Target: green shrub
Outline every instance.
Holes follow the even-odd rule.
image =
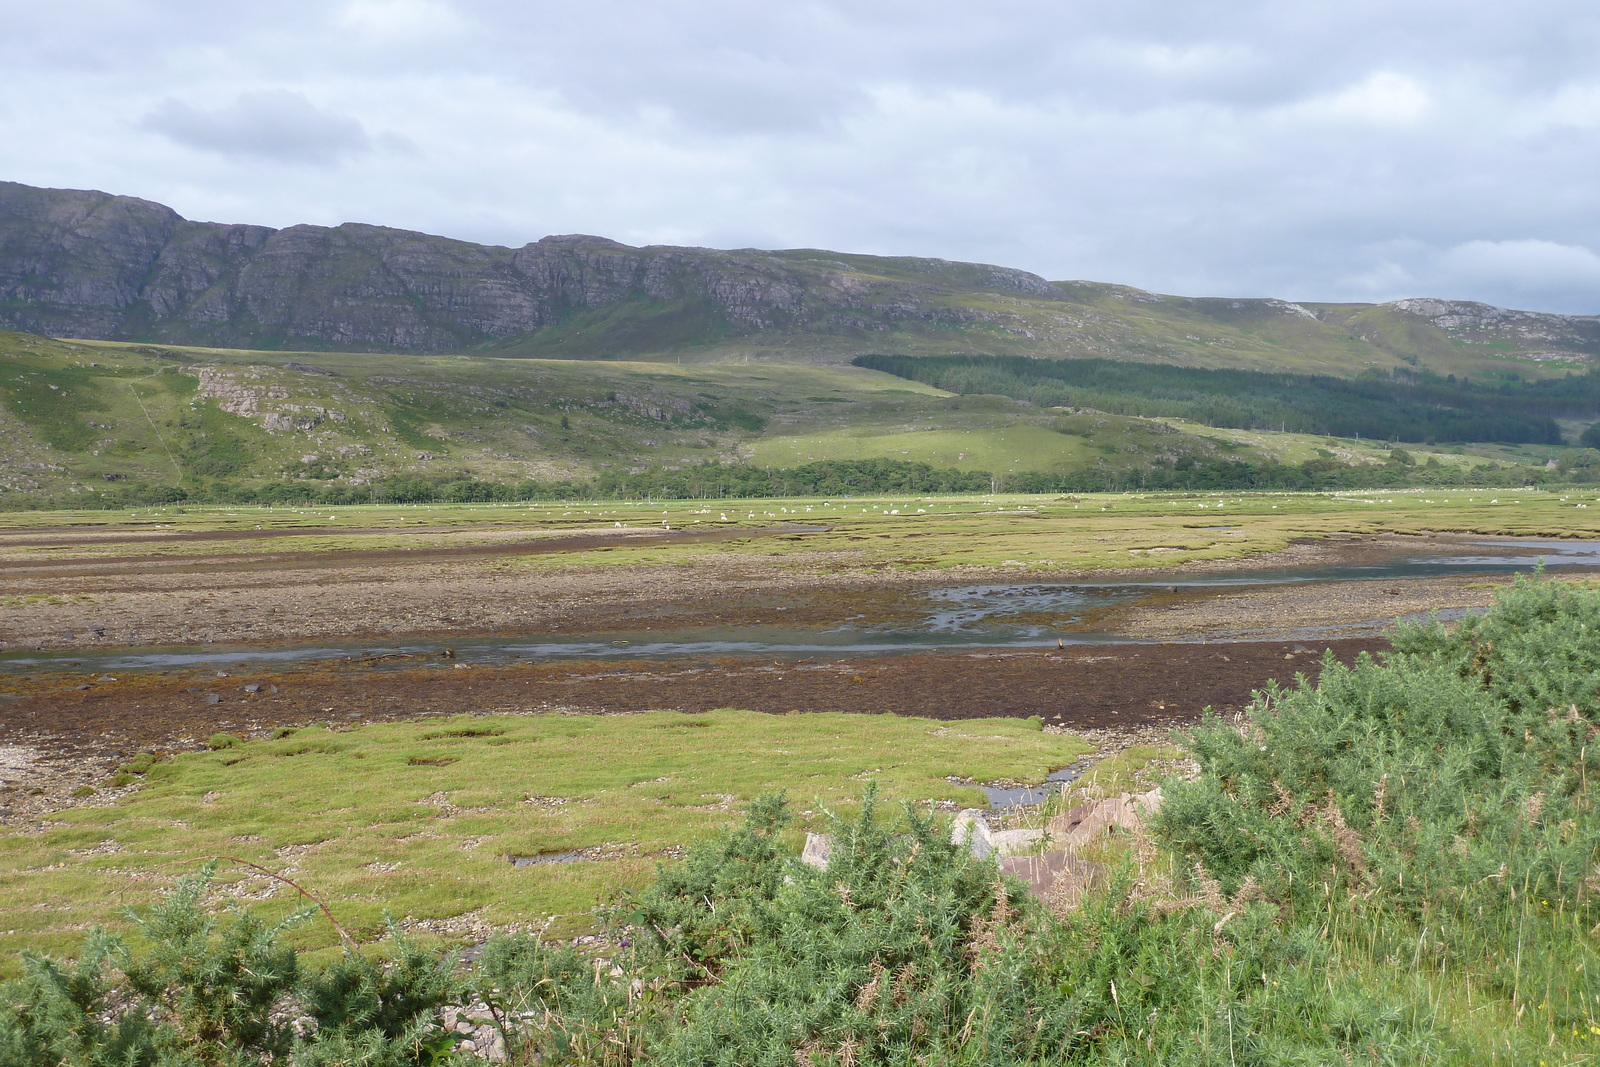
[[[207,742],[207,747],[213,750],[222,750],[237,747],[242,744],[242,740],[234,734],[222,732],[211,735]]]
[[[1200,863],[1231,893],[1245,886],[1283,906],[1292,921],[1341,925],[1350,951],[1375,961],[1403,958],[1422,973],[1457,976],[1507,999],[1518,1016],[1536,1004],[1536,1020],[1554,1035],[1587,1034],[1600,1004],[1600,979],[1590,934],[1600,920],[1600,824],[1587,779],[1600,770],[1600,746],[1596,746],[1600,677],[1600,594],[1521,577],[1489,613],[1448,630],[1436,622],[1399,627],[1391,638],[1395,651],[1381,664],[1365,656],[1348,669],[1329,658],[1317,684],[1264,692],[1241,725],[1211,719],[1189,739],[1202,773],[1193,783],[1170,783],[1157,829],[1184,861]]]
[[[422,951],[396,934],[388,961],[376,961],[354,951],[321,971],[307,971],[281,935],[313,913],[308,909],[269,925],[236,908],[220,919],[203,905],[218,864],[212,863],[185,879],[145,914],[131,914],[140,932],[137,951],[122,939],[98,929],[88,937],[78,961],[69,963],[24,953],[22,978],[0,987],[0,1067],[234,1067],[247,1064],[294,1064],[298,1067],[410,1067],[443,1061],[455,1039],[438,1025],[438,1007],[455,994],[454,959]]]
[[[473,987],[479,998],[491,1008],[512,1061],[536,1063],[606,1062],[610,1054],[641,1055],[653,1015],[644,999],[634,997],[631,983],[620,981],[569,946],[551,946],[531,933],[512,936],[498,935],[488,940],[475,972]]]
[[[690,964],[692,978],[705,977],[747,944],[758,929],[770,924],[768,912],[788,873],[792,858],[777,837],[793,818],[785,796],[772,794],[753,801],[743,826],[720,835],[717,839],[691,847],[683,862],[661,869],[655,882],[639,896],[629,919],[650,946],[667,958]]]
[[[89,936],[77,961],[67,963],[27,953],[23,955],[23,977],[0,988],[0,1067],[37,1067],[42,1064],[60,1064],[75,1067],[142,1067],[157,1064],[163,1042],[158,1040],[158,1025],[140,1011],[112,1013],[111,996],[114,985],[114,957],[121,952],[120,942],[98,930]]]
[[[389,958],[381,961],[349,949],[340,960],[302,979],[297,991],[301,1007],[315,1024],[309,1040],[301,1040],[295,1059],[296,1067],[343,1067],[352,1063],[370,1067],[399,1067],[436,1061],[453,1047],[456,1038],[437,1025],[441,1007],[457,998],[456,957],[423,950],[403,935],[391,919]]]
[[[160,1021],[158,1046],[183,1048],[201,1063],[229,1063],[244,1055],[273,1056],[285,1054],[293,1043],[293,1030],[273,1010],[280,998],[291,991],[300,972],[295,951],[278,940],[285,929],[307,917],[299,912],[272,926],[239,909],[220,920],[201,905],[218,865],[214,862],[205,866],[198,875],[180,880],[173,892],[143,915],[133,916],[149,949],[137,955],[120,946],[115,959],[140,1010]]]
[[[141,752],[120,767],[119,771],[129,774],[138,775],[146,774],[157,761],[155,754],[150,752]]]

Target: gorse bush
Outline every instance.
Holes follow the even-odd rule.
[[[643,982],[636,991],[632,981],[619,981],[608,969],[567,946],[551,946],[532,934],[493,937],[485,946],[473,982],[474,992],[490,1010],[512,1061],[531,1063],[629,1063],[642,1056],[645,1041],[657,1022],[659,997],[643,995]],[[661,988],[659,981],[652,986],[652,995]]]
[[[439,1026],[440,1010],[460,995],[454,957],[442,957],[415,945],[391,923],[389,957],[381,960],[350,950],[340,960],[319,971],[305,975],[295,992],[298,1004],[310,1023],[296,1050],[293,1061],[303,1067],[402,1067],[444,1059],[456,1040]]]
[[[1325,954],[1305,939],[1287,938],[1272,928],[1270,908],[1255,908],[1230,929],[1218,932],[1213,912],[1140,898],[1130,877],[1085,910],[1059,920],[1024,893],[1019,883],[999,880],[993,863],[975,860],[927,816],[908,809],[895,827],[881,821],[870,790],[857,820],[836,822],[834,848],[826,870],[794,867],[777,894],[750,907],[749,946],[714,969],[714,979],[684,993],[676,1021],[652,1047],[652,1062],[675,1065],[895,1064],[925,1062],[986,1065],[1125,1062],[1189,1063],[1228,1062],[1257,1064],[1282,1063],[1297,1052],[1340,1045],[1330,1034],[1275,1033],[1261,1022],[1288,999],[1320,1005],[1328,998],[1313,969]],[[1296,970],[1304,979],[1296,993],[1263,998],[1256,975]],[[1363,1001],[1361,1018],[1383,1018]]]
[[[478,978],[480,994],[506,1023],[509,1049],[529,1063],[648,1063],[674,1065],[1148,1063],[1321,1063],[1341,1049],[1380,1047],[1382,1063],[1412,1063],[1426,1043],[1396,1004],[1379,1000],[1345,977],[1329,985],[1329,948],[1310,932],[1278,928],[1272,905],[1248,902],[1219,926],[1227,900],[1179,900],[1147,893],[1128,870],[1107,895],[1059,918],[958,845],[927,814],[909,810],[891,822],[870,789],[855,820],[834,820],[835,843],[826,870],[803,867],[776,844],[788,811],[777,797],[758,801],[745,825],[699,847],[613,915],[622,951],[601,967],[530,937],[493,939],[486,947]],[[1305,1018],[1336,1020],[1327,1028],[1303,1024]]]
[[[316,970],[281,945],[282,930],[235,911],[219,919],[201,907],[211,870],[188,880],[140,920],[140,952],[104,932],[91,935],[75,963],[33,957],[0,997],[0,1065],[413,1064],[470,1061],[440,1022],[445,1006],[475,1001],[491,1016],[512,1064],[670,1065],[1113,1064],[1183,1065],[1592,1063],[1600,1034],[1600,821],[1592,800],[1600,719],[1600,593],[1522,578],[1489,613],[1448,630],[1437,623],[1399,627],[1383,660],[1325,661],[1319,680],[1266,689],[1238,720],[1208,719],[1186,737],[1200,772],[1165,784],[1165,806],[1150,827],[1105,847],[1102,884],[1081,899],[1041,902],[959,846],[932,814],[909,808],[892,818],[870,787],[855,818],[833,818],[834,846],[826,869],[803,866],[784,843],[791,812],[781,796],[755,800],[744,823],[692,848],[650,885],[603,910],[606,948],[597,954],[519,934],[492,937],[470,971],[409,943],[394,930],[385,956],[355,952]]]
[[[755,862],[752,895],[736,889],[740,918],[725,928],[724,944],[737,949],[707,963],[713,980],[687,994],[681,1025],[659,1044],[658,1060],[674,1064],[794,1064],[798,1055],[845,1055],[863,1063],[893,1062],[950,1045],[981,997],[970,954],[989,933],[989,923],[1003,924],[1012,891],[998,884],[992,866],[974,862],[926,817],[908,809],[899,827],[880,824],[875,793],[869,789],[857,820],[836,822],[834,847],[826,870]],[[663,939],[663,948],[691,953],[714,910],[707,906],[705,916],[688,916]],[[652,892],[645,897],[646,912],[666,895]],[[729,865],[744,862],[738,853],[728,856]]]
[[[438,1009],[456,994],[452,960],[422,950],[395,934],[390,960],[375,960],[354,952],[320,972],[304,972],[294,949],[282,943],[282,933],[311,915],[308,909],[270,926],[237,909],[220,918],[202,904],[217,868],[211,863],[194,876],[183,878],[166,898],[135,919],[143,949],[136,952],[124,939],[96,931],[75,964],[25,954],[24,977],[0,989],[0,1064],[4,1067],[216,1067],[268,1063],[386,1067],[430,1063],[450,1047],[450,1038],[437,1025]]]
[[[662,870],[654,884],[639,896],[627,921],[638,928],[642,937],[668,959],[680,959],[691,968],[684,976],[692,980],[708,975],[751,944],[752,940],[771,930],[773,904],[792,868],[792,855],[778,843],[778,833],[792,821],[792,813],[784,796],[764,796],[753,802],[743,825],[691,850],[682,863]]]
[[[1284,906],[1289,921],[1342,923],[1346,939],[1374,960],[1392,960],[1506,999],[1514,1018],[1535,1011],[1552,1034],[1588,1036],[1600,1006],[1594,937],[1600,915],[1600,823],[1590,782],[1600,768],[1596,723],[1600,720],[1600,595],[1522,577],[1489,615],[1468,619],[1451,633],[1437,623],[1400,626],[1391,637],[1395,650],[1382,665],[1365,658],[1351,668],[1327,661],[1317,685],[1264,692],[1243,724],[1206,723],[1190,740],[1204,772],[1193,782],[1170,783],[1158,830],[1180,856],[1204,866],[1229,890],[1244,885]]]
[[[159,1025],[154,1033],[159,1046],[178,1047],[200,1064],[225,1063],[256,1055],[281,1054],[293,1044],[293,1034],[284,1021],[273,1016],[274,1005],[295,983],[300,974],[295,952],[280,942],[279,934],[287,926],[305,917],[298,914],[272,927],[244,911],[235,911],[221,921],[201,906],[201,897],[215,869],[209,867],[197,877],[181,882],[175,892],[136,920],[149,951],[137,955],[120,946],[114,958],[126,979],[124,988]]]

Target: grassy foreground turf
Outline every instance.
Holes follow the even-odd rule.
[[[982,792],[960,781],[1037,780],[1088,751],[1079,740],[1043,733],[1037,722],[1006,719],[945,723],[901,717],[824,714],[781,716],[726,710],[702,714],[498,716],[375,725],[336,732],[316,727],[154,764],[140,789],[110,805],[64,811],[41,833],[7,832],[0,840],[0,958],[13,970],[18,949],[64,951],[92,923],[116,922],[125,906],[143,904],[211,856],[233,856],[284,874],[325,898],[340,921],[364,937],[380,934],[383,913],[463,929],[475,919],[494,925],[531,925],[567,935],[590,927],[590,909],[621,887],[641,885],[676,846],[713,835],[759,793],[786,789],[807,824],[822,823],[821,807],[849,808],[870,777],[892,798],[983,804]],[[234,864],[222,873],[232,895],[263,901],[267,913],[285,913],[301,902],[282,886]],[[585,861],[513,867],[507,858],[583,849],[598,855]],[[301,931],[306,946],[333,944],[334,931],[321,923]]]

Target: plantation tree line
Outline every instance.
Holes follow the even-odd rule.
[[[429,476],[395,475],[362,485],[302,478],[249,484],[216,481],[190,487],[117,483],[86,498],[83,494],[46,501],[17,494],[0,495],[0,507],[19,509],[59,506],[80,507],[91,501],[107,506],[176,502],[285,504],[452,503],[654,498],[680,500],[864,494],[936,494],[989,492],[996,483],[990,472],[956,470],[907,461],[870,459],[857,461],[822,461],[795,468],[767,468],[744,465],[705,464],[685,469],[603,473],[593,479],[501,482],[448,473]]]
[[[1406,449],[1394,448],[1383,463],[1347,464],[1321,457],[1293,465],[1268,461],[1258,464],[1222,457],[1182,457],[1135,468],[1100,467],[1063,473],[1017,472],[999,480],[1005,490],[1018,493],[1243,489],[1301,491],[1372,488],[1571,485],[1600,482],[1600,449],[1578,449],[1553,467],[1505,467],[1487,463],[1469,467],[1442,464],[1434,456],[1421,463]]]
[[[782,834],[792,815],[781,795],[755,799],[744,822],[659,869],[655,882],[604,910],[598,956],[521,933],[494,935],[470,967],[392,933],[388,946],[349,944],[341,958],[320,965],[299,957],[284,935],[315,908],[277,924],[205,907],[210,867],[136,918],[135,938],[95,931],[72,960],[24,953],[20,977],[0,988],[0,1067],[424,1066],[482,1063],[445,1024],[447,1006],[479,1002],[492,1016],[510,1063],[729,1067],[1119,1064],[1155,1067],[1590,1062],[1600,1030],[1600,803],[1599,591],[1521,577],[1491,611],[1448,630],[1437,623],[1400,625],[1386,657],[1323,661],[1320,678],[1263,690],[1240,720],[1208,719],[1182,739],[1198,770],[1163,784],[1164,806],[1149,828],[1117,839],[1096,889],[1041,901],[957,844],[932,811],[883,812],[870,786],[858,818],[834,818],[835,843],[825,870],[804,866]]]
[[[927,356],[863,355],[853,361],[856,366],[881,371],[957,393],[1003,395],[1039,406],[1088,408],[1120,415],[1182,418],[1205,425],[1418,443],[1471,442],[1562,444],[1555,418],[1600,418],[1600,371],[1528,382],[1513,374],[1491,380],[1442,377],[1425,371],[1367,372],[1355,378],[1229,369],[1211,369],[1093,358],[1063,359],[975,355]]]
[[[641,499],[679,500],[1012,492],[1019,493],[1191,490],[1326,490],[1364,488],[1521,486],[1591,484],[1600,482],[1600,449],[1577,449],[1565,455],[1555,467],[1509,467],[1486,463],[1470,467],[1441,464],[1435,457],[1420,463],[1407,450],[1395,448],[1384,463],[1348,464],[1320,457],[1297,464],[1257,463],[1223,457],[1183,456],[1134,467],[1104,466],[1065,472],[1011,472],[966,471],[901,460],[821,461],[792,469],[710,464],[685,469],[603,473],[594,479],[500,482],[448,474],[391,476],[362,486],[307,478],[246,484],[217,481],[191,486],[155,486],[124,482],[99,491],[46,498],[17,493],[0,494],[0,510],[97,507],[114,508],[169,503],[200,503],[334,506],[380,503],[467,503]]]

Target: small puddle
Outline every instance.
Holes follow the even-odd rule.
[[[1040,785],[1015,787],[982,785],[991,809],[996,810],[1011,808],[1040,806],[1059,791],[1061,785],[1076,780],[1087,768],[1088,764],[1077,764],[1052,772]]]
[[[591,858],[580,851],[542,853],[524,856],[516,855],[507,856],[509,861],[514,867],[520,868],[552,864],[562,864],[582,862]]]

